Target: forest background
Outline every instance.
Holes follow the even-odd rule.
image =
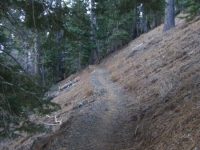
[[[185,17],[188,21],[194,18],[199,12],[200,4],[200,0],[150,0],[64,0],[1,0],[0,5],[0,98],[0,136],[17,136],[18,131],[23,131],[36,132],[38,128],[43,129],[44,128],[29,121],[28,116],[33,113],[40,113],[45,114],[60,108],[50,101],[43,101],[42,98],[46,90],[55,83],[85,68],[87,65],[97,63],[103,59],[104,57],[122,47],[142,34],[158,26],[164,22],[166,2],[170,1],[175,3],[173,8],[175,15],[182,11],[186,13]]]

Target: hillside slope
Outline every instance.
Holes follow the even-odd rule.
[[[94,137],[84,132],[87,137],[84,138],[94,138],[99,135],[100,139],[105,138],[103,141],[97,139],[97,143],[83,141],[86,147],[77,147],[74,149],[122,149],[127,148],[136,150],[149,149],[200,149],[200,65],[200,20],[199,18],[189,23],[183,24],[161,35],[162,26],[148,33],[143,35],[131,43],[123,49],[111,55],[101,62],[100,66],[105,67],[109,70],[111,81],[120,83],[123,88],[129,93],[129,100],[124,108],[129,114],[130,119],[123,122],[123,130],[122,125],[116,126],[109,125],[104,129],[106,133],[110,130],[117,130],[107,137],[92,132],[89,134],[94,134]],[[60,139],[59,136],[63,136],[61,131],[57,138],[53,135],[54,142],[46,149],[54,149],[59,147],[64,142],[54,139]],[[119,138],[118,134],[124,137],[122,133],[126,127],[129,130],[125,132],[133,134],[127,138],[133,137],[124,142],[123,138]],[[80,144],[81,138],[76,137],[76,141],[71,139],[71,142],[78,142],[74,144]],[[104,124],[105,119],[100,118],[99,124]],[[61,147],[64,149],[70,149],[65,144]],[[97,95],[95,101],[103,100],[97,98],[101,95]],[[92,127],[88,128],[88,133],[95,124],[91,124]],[[103,146],[105,140],[110,141]],[[86,146],[88,144],[94,145],[94,147]],[[85,125],[82,121],[79,126]],[[111,144],[115,141],[115,147]],[[83,110],[83,115],[87,115]],[[118,98],[114,98],[115,100],[119,100]],[[75,125],[71,122],[71,126]],[[103,110],[98,113],[101,114]],[[110,120],[115,119],[111,117]],[[70,137],[68,141],[70,144]],[[123,116],[120,115],[122,120]]]
[[[154,34],[156,30],[162,30],[162,26],[142,36],[128,45],[128,46],[121,51],[111,55],[109,59],[105,60],[101,63],[108,68],[112,80],[119,83],[129,92],[133,102],[131,103],[129,108],[133,110],[133,122],[136,132],[133,139],[134,143],[133,150],[150,149],[154,150],[157,149],[173,149],[192,150],[200,149],[200,18],[198,18],[189,23],[183,24],[171,30],[164,34]]]
[[[25,136],[17,141],[18,144],[9,143],[9,149],[26,149],[41,150],[45,149],[60,150],[71,149],[80,150],[154,150],[159,149],[168,150],[196,150],[200,149],[200,18],[197,18],[191,22],[185,24],[179,19],[176,27],[162,35],[163,25],[141,36],[127,45],[122,49],[110,55],[106,58],[98,65],[94,66],[90,66],[79,74],[80,80],[73,86],[60,92],[59,94],[53,101],[60,104],[62,109],[57,112],[57,119],[62,121],[62,124],[54,126],[46,126],[54,131],[47,134],[42,134],[35,136]],[[53,123],[54,120],[47,116],[40,118],[30,116],[37,122]],[[61,85],[71,80],[73,76],[58,84]],[[31,143],[36,139],[34,143]]]

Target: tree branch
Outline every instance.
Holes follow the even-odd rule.
[[[32,1],[32,6],[33,16],[34,26],[37,33],[37,30],[35,20],[35,15],[34,8],[34,4],[33,0]]]
[[[4,50],[0,50],[12,58],[20,67],[26,74],[30,74],[25,70],[23,68],[15,58],[10,54]]]

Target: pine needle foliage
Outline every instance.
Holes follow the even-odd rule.
[[[23,132],[21,131],[29,132],[33,133],[34,132],[42,131],[42,126],[30,121],[28,116],[34,113],[42,114],[46,114],[52,111],[56,111],[59,107],[58,105],[53,103],[49,101],[43,101],[42,99],[43,95],[41,91],[46,89],[36,84],[35,79],[23,71],[22,68],[17,65],[11,65],[6,62],[4,54],[1,54],[0,57],[0,116],[1,114],[0,121],[0,136],[4,136],[15,137],[20,132],[16,132],[18,131]]]
[[[193,19],[198,15],[200,15],[200,0],[184,0],[182,3],[183,5],[186,9],[184,11],[185,14],[189,14],[186,16],[185,17],[187,21],[191,21]]]

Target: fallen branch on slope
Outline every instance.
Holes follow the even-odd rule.
[[[54,116],[45,115],[49,118],[55,117],[54,118],[55,123],[48,123],[41,121],[40,122],[46,125],[52,126],[55,125],[61,125],[62,123],[62,118],[61,120],[57,120],[57,116],[56,112]]]

